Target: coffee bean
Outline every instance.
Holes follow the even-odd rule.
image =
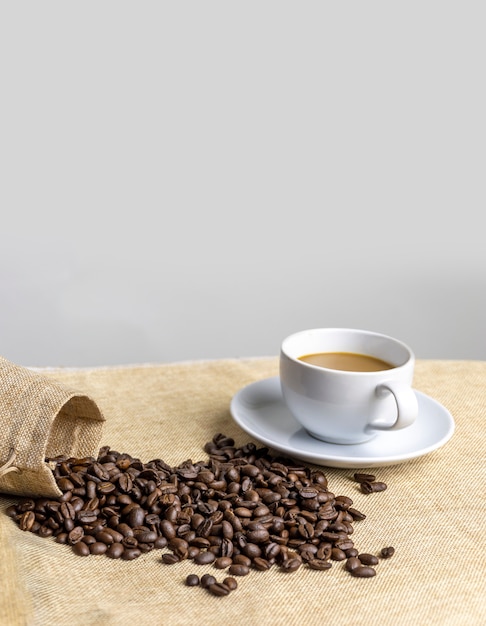
[[[366,553],[360,553],[359,555],[358,553],[358,558],[363,565],[375,565],[379,562],[378,558],[374,555]]]
[[[307,563],[308,567],[315,570],[326,570],[331,568],[332,564],[328,561],[320,559],[315,558],[310,560]]]
[[[387,485],[383,482],[362,482],[360,486],[361,486],[361,491],[364,493],[368,494],[370,493],[383,491],[387,489]]]
[[[363,578],[367,578],[375,576],[376,572],[376,571],[373,567],[367,566],[358,566],[349,570],[349,571],[353,576]]]
[[[221,583],[215,582],[207,587],[208,590],[211,594],[219,597],[226,596],[230,593],[230,589],[223,583]]]
[[[169,553],[167,553],[162,555],[162,562],[165,564],[171,565],[180,562],[180,558],[177,555]]]
[[[196,564],[201,565],[205,565],[213,563],[216,559],[216,557],[214,553],[208,550],[206,551],[201,552],[193,559]]]
[[[366,515],[363,513],[352,507],[348,508],[348,513],[352,516],[353,520],[362,520],[366,519]]]
[[[351,548],[346,550],[345,551],[346,558],[349,558],[358,556],[358,550],[355,548]]]
[[[269,561],[265,559],[260,557],[256,557],[253,561],[253,566],[256,570],[263,571],[270,569],[271,565]]]
[[[139,543],[149,543],[157,541],[158,536],[156,531],[144,530],[135,531],[135,536]],[[187,541],[186,544],[187,549]]]
[[[216,578],[213,576],[209,574],[205,574],[201,577],[200,582],[202,587],[206,588],[215,583],[216,583]]]
[[[223,581],[224,584],[231,590],[235,590],[238,586],[238,584],[235,578],[231,577],[226,577]]]
[[[249,542],[254,543],[264,543],[268,541],[269,537],[269,532],[264,527],[257,529],[248,531],[246,535]]]
[[[68,537],[68,542],[72,545],[77,544],[84,536],[84,531],[82,527],[80,526],[76,526],[69,532]]]
[[[233,561],[230,557],[221,556],[221,557],[216,558],[214,562],[214,566],[218,569],[225,569],[232,565]]]
[[[140,549],[138,548],[126,548],[125,546],[125,548],[122,554],[121,553],[121,558],[128,561],[133,560],[139,557],[142,553]]]
[[[363,473],[359,473],[359,472],[354,474],[354,480],[360,483],[367,482],[374,482],[376,479],[375,475],[371,474]]]
[[[75,554],[79,556],[89,556],[90,554],[90,548],[86,543],[82,541],[79,541],[72,545],[72,549]]]
[[[251,567],[251,559],[245,555],[241,554],[239,554],[233,557],[233,563],[236,565],[243,565],[247,567]]]
[[[302,560],[297,558],[291,558],[284,560],[281,564],[281,569],[288,572],[293,572],[300,568],[302,564]]]
[[[198,577],[196,574],[190,574],[186,577],[186,581],[185,581],[187,586],[198,586],[200,583],[199,575]]]
[[[330,558],[335,561],[342,561],[346,559],[346,555],[344,551],[340,548],[334,547],[331,551],[331,556]]]
[[[34,512],[29,510],[22,514],[19,521],[19,526],[21,530],[26,531],[31,531],[34,524],[36,520]]]
[[[382,558],[389,558],[393,556],[395,552],[395,550],[393,547],[389,546],[390,547],[386,547],[381,550],[380,554]]]
[[[228,572],[231,576],[245,576],[249,574],[249,566],[247,565],[236,563],[234,563],[229,567]]]
[[[108,546],[104,543],[97,541],[96,541],[90,545],[89,548],[90,553],[95,555],[99,555],[104,554],[107,552]]]
[[[357,567],[361,567],[362,565],[361,561],[355,556],[347,559],[346,564],[345,566],[347,571],[350,571],[357,568]]]
[[[112,543],[108,548],[105,555],[111,558],[114,559],[122,558],[121,557],[124,551],[124,546],[120,543]]]

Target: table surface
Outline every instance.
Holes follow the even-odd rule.
[[[353,540],[360,551],[378,553],[383,546],[394,545],[396,552],[393,558],[379,562],[375,578],[353,579],[337,561],[328,571],[315,571],[302,567],[295,573],[282,572],[277,566],[265,572],[254,571],[239,580],[239,587],[229,597],[215,598],[201,588],[188,588],[183,582],[188,573],[214,573],[218,579],[223,576],[210,566],[198,566],[187,560],[170,566],[161,563],[161,551],[153,551],[132,562],[114,561],[103,556],[77,557],[65,546],[21,530],[3,511],[18,499],[13,496],[1,496],[0,535],[1,548],[0,623],[8,625],[132,625],[222,624],[320,624],[331,621],[344,625],[409,625],[486,624],[484,545],[486,525],[486,445],[482,429],[486,412],[486,363],[477,361],[417,361],[413,387],[439,401],[455,417],[456,433],[443,447],[419,459],[371,470],[389,486],[385,492],[364,495],[352,480],[353,468],[324,468],[331,492],[352,497],[354,506],[366,514],[366,519],[356,523]],[[45,369],[41,374],[91,395],[107,418],[101,444],[146,460],[161,458],[173,467],[186,459],[205,460],[204,444],[218,431],[234,438],[238,446],[253,440],[231,419],[229,407],[232,396],[246,384],[278,374],[278,359],[273,357],[140,365],[75,370]]]

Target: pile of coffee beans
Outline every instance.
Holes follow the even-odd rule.
[[[70,458],[63,456],[47,459],[62,494],[58,499],[47,498],[25,499],[9,508],[7,512],[23,531],[29,531],[67,545],[79,556],[104,555],[113,559],[133,560],[154,549],[165,549],[160,560],[168,566],[189,558],[196,565],[210,565],[227,573],[227,578],[221,583],[214,581],[205,586],[215,595],[227,595],[234,587],[233,577],[246,575],[253,569],[264,571],[277,566],[282,572],[294,572],[304,566],[314,570],[329,570],[334,562],[344,561],[346,570],[355,577],[374,577],[378,557],[357,551],[352,537],[355,521],[365,520],[365,514],[354,508],[351,497],[331,493],[325,473],[287,458],[271,455],[268,448],[258,448],[252,442],[237,448],[233,439],[218,433],[204,448],[209,460],[194,462],[190,459],[173,468],[159,458],[144,463],[128,454],[118,452],[107,446],[101,448],[97,458]],[[366,493],[382,490],[372,475],[354,474],[355,479]],[[389,558],[395,552],[391,546],[381,550],[380,558]]]

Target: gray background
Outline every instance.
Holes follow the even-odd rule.
[[[279,2],[40,2],[2,3],[0,10],[0,355],[20,364],[36,366],[88,366],[277,354],[282,337],[300,329],[324,326],[356,326],[391,334],[411,344],[419,358],[486,359],[484,324],[486,310],[484,225],[485,189],[485,10],[482,2]]]

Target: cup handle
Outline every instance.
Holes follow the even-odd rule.
[[[379,430],[398,430],[410,426],[415,420],[418,414],[418,403],[417,398],[412,388],[408,385],[399,381],[388,381],[377,386],[376,391],[377,397],[384,397],[390,393],[393,395],[397,406],[397,417],[395,421],[392,425],[386,425],[378,423],[370,423],[371,428]]]

